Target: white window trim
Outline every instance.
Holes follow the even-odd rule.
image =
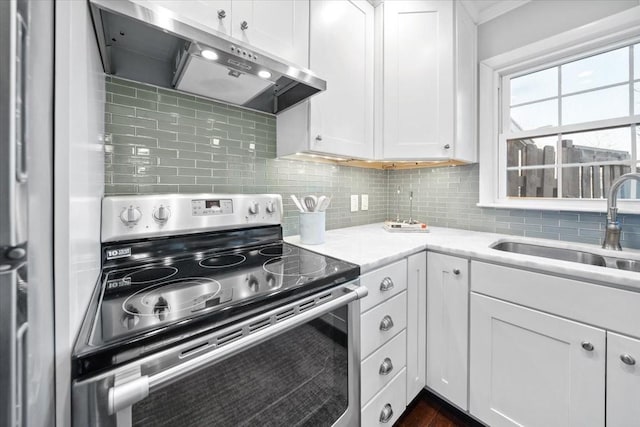
[[[499,188],[501,184],[499,177],[501,172],[506,170],[503,157],[499,152],[500,96],[499,92],[501,76],[547,64],[587,52],[618,44],[622,46],[632,40],[640,37],[640,5],[594,22],[482,61],[479,66],[479,152],[480,186],[478,206],[483,207],[587,212],[606,212],[606,200],[546,199],[523,198],[519,199],[500,197],[505,191]],[[622,213],[640,213],[640,201],[619,200],[619,208]]]

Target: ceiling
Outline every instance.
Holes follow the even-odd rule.
[[[467,10],[476,24],[482,24],[523,5],[532,0],[461,0]],[[367,0],[375,7],[376,7],[384,2],[384,0]]]
[[[529,2],[531,0],[461,0],[468,12],[477,24],[481,24],[491,20],[501,15],[519,7]]]

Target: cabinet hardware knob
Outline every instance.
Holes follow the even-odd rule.
[[[226,17],[226,13],[225,10],[221,9],[217,11],[217,15],[219,19],[224,19]]]
[[[382,331],[387,331],[391,329],[394,325],[394,323],[392,319],[389,315],[385,315],[381,321],[380,324],[379,329]]]
[[[591,351],[590,352],[594,350],[594,348],[593,344],[587,341],[583,341],[581,344],[582,348],[587,351]]]
[[[635,365],[636,361],[635,360],[631,355],[627,354],[623,354],[621,355],[620,356],[620,360],[627,365]]]
[[[248,23],[247,21],[243,21],[240,26],[241,30],[243,30],[243,31],[248,29]]]
[[[393,410],[390,404],[388,402],[383,408],[380,414],[379,422],[383,423],[387,423],[390,421],[393,416]]]
[[[379,373],[381,375],[387,375],[393,370],[393,366],[392,362],[390,358],[385,358],[381,365],[380,364]]]
[[[391,278],[389,277],[385,277],[382,281],[380,285],[380,291],[388,291],[394,288],[394,284]]]
[[[315,139],[317,141],[322,141],[322,137],[320,134],[316,136]]]
[[[456,275],[460,275],[461,272],[460,269],[455,268],[454,270],[453,268],[453,274]]]
[[[446,144],[445,146],[444,144],[444,149],[448,150],[448,148],[449,150],[451,146],[449,145],[451,144]]]

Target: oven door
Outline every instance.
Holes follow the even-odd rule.
[[[174,347],[93,378],[73,382],[73,426],[234,426],[352,426],[360,424],[359,329],[359,299],[367,295],[367,290],[354,281],[289,304],[212,334]]]

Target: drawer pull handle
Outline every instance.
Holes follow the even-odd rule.
[[[389,315],[385,315],[380,323],[379,329],[382,331],[387,331],[391,329],[394,325],[394,323],[392,319]]]
[[[380,291],[388,291],[394,288],[394,284],[391,278],[389,277],[385,277],[382,281],[380,285]]]
[[[585,350],[590,352],[594,350],[594,348],[593,344],[587,341],[583,341],[581,344],[582,348]]]
[[[383,408],[380,414],[379,422],[383,423],[387,423],[390,421],[393,416],[393,410],[390,404],[388,402]]]
[[[460,275],[461,272],[460,269],[455,268],[454,270],[453,268],[453,274],[456,275]]]
[[[392,372],[393,368],[393,366],[392,362],[390,358],[385,358],[381,365],[380,364],[379,374],[385,376]]]
[[[635,360],[631,355],[627,354],[623,354],[621,355],[620,356],[620,360],[627,365],[635,365],[636,361]]]

